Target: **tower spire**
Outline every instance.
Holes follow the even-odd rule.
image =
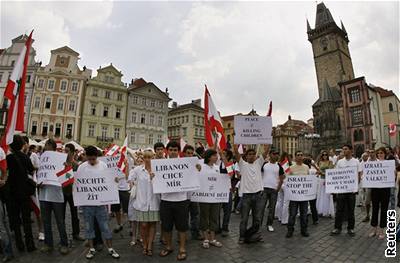
[[[307,32],[310,32],[311,30],[311,29],[308,19],[306,19],[307,25]]]
[[[325,5],[323,2],[322,2],[317,5],[316,18],[315,24],[315,28],[331,23],[335,23],[335,22],[329,10]]]
[[[341,19],[341,28],[343,32],[347,35],[347,32]]]

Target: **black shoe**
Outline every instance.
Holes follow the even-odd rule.
[[[29,245],[31,246],[27,246],[27,252],[32,252],[38,249],[33,245]]]
[[[118,232],[122,231],[123,227],[124,226],[120,225],[118,226],[115,228],[114,228],[113,232],[116,233],[120,233]]]
[[[23,242],[18,242],[17,241],[16,246],[19,252],[24,252],[25,250],[25,246]]]
[[[335,230],[331,231],[330,235],[333,236],[339,235],[341,232],[341,230],[339,229],[333,229]]]
[[[301,232],[301,235],[304,237],[309,237],[309,233],[307,232]]]
[[[349,229],[347,233],[349,236],[354,237],[355,235],[355,233],[353,229]]]
[[[286,238],[291,238],[293,235],[293,231],[288,231],[286,235]]]
[[[85,239],[79,235],[73,235],[73,240],[78,241],[84,241]]]
[[[315,221],[314,220],[313,225],[318,225],[319,223],[319,221]]]

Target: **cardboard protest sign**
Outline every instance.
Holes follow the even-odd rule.
[[[155,176],[152,180],[154,193],[165,193],[180,192],[197,190],[200,186],[198,178],[198,171],[196,165],[199,161],[197,157],[192,157],[188,158],[159,159],[151,159],[151,168]]]
[[[386,160],[384,161],[379,161],[367,162],[363,163],[363,167],[362,186],[364,188],[390,188],[395,187],[395,180],[396,182],[395,173],[395,160]]]
[[[113,174],[118,177],[124,177],[124,176],[123,172],[119,169],[117,165],[120,158],[120,154],[113,156],[103,156],[98,158],[98,160],[104,162],[109,170],[109,172]]]
[[[351,193],[358,192],[358,174],[357,167],[347,167],[349,168],[331,169],[326,169],[325,175],[326,193]]]
[[[287,200],[296,201],[306,201],[316,199],[317,191],[317,177],[314,175],[290,175],[286,177],[284,182],[285,188],[285,199],[287,195]]]
[[[199,174],[200,189],[192,192],[191,197],[191,201],[195,202],[208,203],[226,203],[229,201],[230,181],[230,177],[226,174],[220,174],[218,165],[215,169],[204,169],[203,167]]]
[[[54,151],[45,151],[40,157],[40,161],[39,168],[37,172],[37,180],[38,184],[50,185],[61,186],[58,178],[57,173],[61,171],[65,168],[65,163],[67,158],[67,154]]]
[[[234,116],[234,126],[235,134],[234,138],[235,144],[272,144],[272,121],[271,117],[259,116]]]

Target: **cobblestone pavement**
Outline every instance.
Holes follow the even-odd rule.
[[[394,259],[385,259],[384,252],[387,242],[373,238],[368,238],[369,224],[361,222],[363,215],[362,208],[356,208],[356,237],[349,237],[345,232],[340,235],[332,238],[329,234],[332,229],[334,220],[330,218],[321,218],[319,225],[313,225],[309,226],[310,237],[306,238],[300,236],[299,221],[296,222],[295,235],[290,239],[285,238],[286,227],[274,221],[275,232],[267,232],[264,225],[262,230],[264,242],[253,244],[238,244],[239,215],[232,214],[231,221],[231,231],[229,237],[217,237],[223,244],[222,248],[212,247],[208,250],[202,249],[200,241],[189,240],[187,248],[188,255],[187,262],[316,262],[399,262],[399,255]],[[153,257],[142,256],[140,246],[132,248],[128,246],[130,238],[127,223],[122,232],[113,235],[113,246],[121,256],[118,262],[176,262],[177,246],[174,252],[164,259],[158,256],[161,247],[157,233]],[[85,258],[86,249],[83,242],[75,242],[71,243],[71,252],[66,256],[61,256],[56,250],[50,254],[44,254],[38,251],[31,253],[23,253],[17,254],[13,262],[50,262],[54,263],[87,262]],[[97,253],[95,257],[91,262],[110,262],[115,261],[103,250]],[[71,234],[70,220],[67,218],[67,232]],[[60,240],[54,225],[54,241]],[[37,247],[39,248],[44,244],[37,242]],[[400,244],[398,243],[398,253],[400,253]],[[115,224],[116,220],[112,219],[111,224]]]

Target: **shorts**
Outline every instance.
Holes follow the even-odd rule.
[[[205,231],[209,230],[212,231],[216,232],[219,228],[219,217],[220,213],[221,205],[220,203],[199,203],[200,211],[200,222],[199,227],[200,225],[200,230]]]
[[[111,207],[111,212],[120,212],[122,205],[122,209],[123,213],[128,213],[128,208],[130,196],[130,192],[128,191],[119,191],[119,195],[120,203],[118,204],[112,204]]]
[[[184,232],[188,231],[189,227],[188,221],[189,217],[189,205],[190,201],[188,200],[181,201],[175,202],[161,200],[160,205],[160,211],[161,227],[163,231],[168,232],[172,232],[174,225],[178,232]]]

